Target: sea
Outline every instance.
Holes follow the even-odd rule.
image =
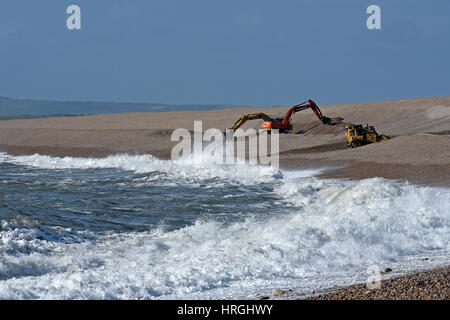
[[[42,155],[16,156],[0,153],[0,299],[261,299],[270,297],[275,288],[285,293],[276,297],[288,299],[312,294],[328,288],[372,281],[374,269],[381,280],[407,272],[450,264],[450,189],[417,186],[407,183],[378,178],[356,181],[318,178],[317,174],[326,169],[288,171],[268,166],[244,164],[227,165],[183,159],[178,161],[161,160],[149,155],[117,155],[101,158],[50,157]]]

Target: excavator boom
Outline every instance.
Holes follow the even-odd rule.
[[[246,114],[239,118],[230,129],[235,130],[236,130],[242,126],[243,124],[249,120],[262,119],[265,121],[272,121],[272,118],[264,113],[257,113],[253,114]]]
[[[308,100],[292,107],[286,114],[286,115],[282,123],[282,127],[286,127],[290,121],[293,114],[300,111],[310,108],[312,110],[319,120],[326,124],[329,122],[329,118],[325,117],[322,113],[318,106],[312,100]]]
[[[284,118],[279,120],[277,119],[270,121],[266,121],[262,123],[261,127],[268,130],[277,129],[281,132],[286,132],[291,131],[293,127],[291,123],[291,119],[294,113],[307,109],[311,109],[319,120],[326,124],[330,124],[331,120],[323,115],[321,111],[316,104],[312,100],[308,100],[294,106],[289,109]]]

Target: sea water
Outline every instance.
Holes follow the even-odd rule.
[[[268,166],[246,165],[222,165],[205,162],[160,160],[150,155],[119,155],[98,159],[41,156],[11,156],[0,152],[0,299],[193,299],[256,298],[270,293],[273,288],[290,289],[301,295],[322,288],[365,281],[367,266],[397,266],[403,270],[448,264],[450,232],[450,190],[416,186],[378,178],[355,181],[327,180],[315,178],[315,171],[282,171]],[[425,258],[432,257],[432,263],[424,264]]]

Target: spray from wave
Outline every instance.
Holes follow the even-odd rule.
[[[216,178],[236,180],[251,183],[257,183],[269,179],[281,177],[281,171],[269,166],[245,165],[228,165],[212,164],[214,159],[209,160],[205,155],[201,163],[197,162],[195,158],[191,159],[177,161],[161,160],[151,155],[138,155],[134,156],[126,155],[116,155],[103,158],[95,158],[53,157],[41,155],[21,156],[14,157],[0,153],[0,162],[5,162],[18,165],[24,165],[44,169],[90,169],[115,168],[133,171],[137,173],[145,173],[156,172],[168,174],[174,178],[189,179],[201,179],[203,180]]]

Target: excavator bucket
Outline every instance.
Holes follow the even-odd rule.
[[[324,116],[323,116],[319,119],[321,120],[323,124],[327,125],[332,123],[332,119],[328,117]]]

